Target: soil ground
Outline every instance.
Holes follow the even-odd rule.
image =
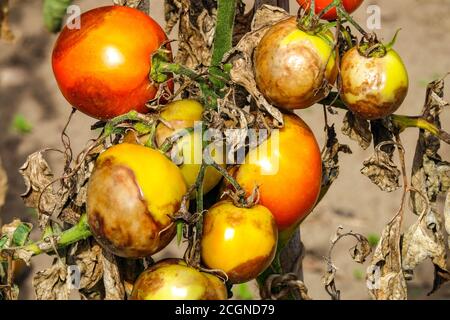
[[[0,155],[7,170],[10,184],[6,205],[3,209],[0,218],[4,224],[16,217],[32,221],[34,216],[22,204],[20,195],[24,190],[24,184],[17,170],[24,162],[28,154],[45,147],[61,147],[60,135],[71,109],[59,92],[51,71],[50,57],[52,46],[56,38],[45,31],[42,22],[41,1],[29,0],[12,0],[11,16],[13,29],[17,37],[14,44],[0,43]],[[371,155],[373,149],[361,150],[356,144],[343,136],[340,142],[350,144],[354,154],[342,156],[340,177],[325,198],[301,227],[303,241],[307,249],[304,265],[304,278],[312,297],[316,299],[328,299],[321,282],[321,277],[326,267],[323,257],[327,254],[330,240],[338,226],[367,235],[379,235],[384,226],[398,209],[401,192],[383,193],[359,172],[363,161]],[[402,29],[395,48],[403,58],[409,72],[411,83],[407,99],[398,113],[413,115],[419,114],[424,100],[426,84],[450,71],[450,0],[371,0],[365,2],[355,16],[363,25],[369,16],[366,10],[369,5],[377,5],[381,10],[381,29],[376,31],[383,40],[389,41],[398,28]],[[366,267],[352,262],[347,250],[354,244],[344,241],[336,247],[333,256],[335,264],[338,268],[337,285],[341,292],[342,299],[368,299],[364,277]],[[89,130],[93,120],[77,112],[68,130],[74,151],[79,152],[92,135]],[[414,280],[410,282],[410,299],[425,299],[432,285],[433,268],[427,263],[417,269]],[[50,258],[43,256],[35,259],[32,268],[23,275],[21,298],[34,299],[31,287],[32,274],[50,264]],[[323,119],[321,106],[316,106],[299,113],[317,134],[318,140],[323,144]],[[19,134],[12,126],[13,120],[17,114],[23,115],[32,126],[31,134]],[[403,136],[410,166],[418,130],[410,129]],[[74,1],[84,10],[111,3],[106,0]],[[151,0],[153,16],[163,23],[162,0]],[[446,286],[430,298],[450,298],[450,284]],[[61,168],[59,158],[53,155],[48,158],[57,173]],[[450,159],[450,148],[444,146],[441,153],[445,159]],[[330,118],[341,127],[343,113]],[[295,1],[291,0],[291,10],[294,14],[298,8]],[[165,255],[175,255],[177,250],[174,245]],[[446,114],[443,125],[449,124],[449,118]],[[446,96],[450,96],[450,86],[446,86]],[[413,215],[409,214],[409,222],[413,222]]]

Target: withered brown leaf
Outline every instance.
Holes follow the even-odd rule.
[[[412,225],[404,235],[402,243],[402,263],[403,269],[407,278],[412,278],[413,270],[421,263],[430,258],[436,270],[443,274],[447,274],[445,282],[450,278],[450,274],[447,269],[447,258],[445,240],[442,231],[442,223],[436,213],[431,210],[430,211],[421,215],[416,223]],[[430,293],[430,294],[437,290],[440,287],[434,287]],[[439,281],[439,286],[444,282],[443,279]]]
[[[53,214],[59,215],[59,214],[63,209],[70,195],[70,193],[67,185],[61,185],[56,191],[52,184],[54,176],[49,165],[43,156],[43,151],[38,151],[28,156],[26,161],[19,170],[25,182],[26,190],[21,196],[26,206],[37,209],[39,220],[39,225],[42,229],[46,226],[49,219]]]
[[[352,152],[350,148],[346,145],[339,144],[334,126],[335,125],[329,126],[327,125],[326,131],[327,135],[327,140],[326,145],[322,152],[323,171],[322,178],[322,183],[321,196],[323,196],[327,191],[332,184],[337,178],[339,174],[339,153],[351,154]]]
[[[260,109],[264,110],[268,113],[277,121],[279,125],[283,124],[283,117],[280,111],[269,103],[264,97],[258,89],[256,83],[254,76],[253,63],[253,53],[262,38],[270,27],[277,22],[286,18],[290,15],[281,8],[264,5],[256,12],[252,24],[252,31],[243,36],[236,46],[224,57],[224,62],[232,64],[230,75],[233,82],[244,87],[253,98]]]
[[[401,172],[393,161],[392,156],[388,153],[377,147],[374,154],[368,160],[364,161],[363,166],[361,173],[366,176],[376,185],[383,191],[390,192],[397,190],[400,186],[399,181],[400,175],[401,177]]]
[[[372,139],[372,134],[370,130],[370,122],[366,120],[360,118],[353,113],[348,111],[345,116],[343,122],[342,132],[350,138],[355,141],[365,150],[371,145]]]
[[[369,292],[374,299],[381,300],[403,300],[407,299],[407,291],[406,282],[402,267],[400,242],[401,230],[402,214],[400,211],[387,225],[383,231],[378,245],[377,246],[366,274],[367,278],[367,284]]]
[[[340,300],[340,292],[336,286],[335,279],[337,270],[336,266],[332,263],[332,254],[335,247],[338,242],[343,238],[352,237],[356,240],[356,245],[349,249],[351,257],[354,261],[360,264],[364,263],[369,255],[372,253],[372,249],[367,238],[360,234],[351,231],[344,233],[342,232],[343,228],[342,226],[339,226],[334,236],[331,240],[331,245],[328,254],[326,258],[327,268],[326,273],[322,276],[322,281],[328,294],[330,295],[333,300]]]
[[[100,246],[93,240],[85,240],[87,241],[80,242],[73,246],[67,257],[67,263],[71,265],[77,265],[80,272],[80,276],[79,289],[84,289],[89,290],[93,288],[102,278],[103,274],[102,255],[102,250]]]
[[[33,279],[33,284],[37,300],[67,300],[69,297],[69,286],[67,282],[67,267],[58,259],[56,259],[51,267],[41,271],[37,272]]]
[[[105,250],[102,250],[103,277],[103,279],[105,290],[105,300],[123,300],[125,297],[125,290],[116,258],[113,254],[110,253]]]

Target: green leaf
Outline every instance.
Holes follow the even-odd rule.
[[[238,284],[236,287],[236,294],[238,299],[243,300],[252,300],[254,299],[253,294],[250,289],[248,284],[246,283],[241,283],[243,284]]]
[[[0,249],[1,249],[6,245],[8,241],[8,237],[5,235],[1,237],[0,240]]]
[[[26,244],[27,241],[33,225],[25,223],[21,223],[16,229],[13,234],[11,246],[22,246]]]
[[[62,24],[63,18],[66,14],[66,10],[68,6],[72,3],[72,0],[44,0],[43,8],[44,22],[45,25],[48,30],[55,33],[60,31]]]
[[[16,114],[13,119],[12,126],[13,130],[21,134],[27,134],[31,132],[33,127],[32,126],[26,118],[21,114]]]

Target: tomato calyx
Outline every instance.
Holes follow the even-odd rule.
[[[367,58],[382,58],[392,49],[396,42],[399,33],[401,29],[398,29],[395,34],[393,38],[389,43],[385,44],[381,43],[378,39],[376,34],[374,33],[363,37],[358,45],[358,52],[363,56]]]

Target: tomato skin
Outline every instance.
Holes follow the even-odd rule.
[[[177,259],[166,259],[157,263],[146,270],[139,276],[135,283],[130,299],[133,300],[227,300],[227,290],[225,285],[220,279],[215,276],[199,271],[192,267],[187,266],[184,261]]]
[[[259,186],[260,204],[268,208],[274,216],[279,231],[283,231],[300,223],[313,209],[320,194],[322,174],[322,166],[321,153],[313,132],[304,121],[295,115],[284,115],[285,127],[279,130],[278,136],[274,131],[268,140],[249,152],[243,165],[236,169],[234,176],[249,196],[253,191],[255,186]],[[258,158],[259,150],[267,150],[266,156]],[[258,161],[250,160],[257,157]],[[276,144],[278,140],[278,146],[274,148]]]
[[[202,258],[205,265],[212,269],[220,269],[226,273],[230,282],[234,284],[247,282],[255,278],[270,266],[275,254],[277,245],[278,233],[274,219],[270,211],[262,205],[256,205],[251,208],[241,208],[237,207],[230,201],[222,201],[217,203],[207,211],[204,217],[204,223],[203,236],[201,242]]]
[[[133,110],[143,113],[148,112],[145,103],[154,98],[158,89],[149,79],[149,74],[151,67],[150,58],[152,53],[160,47],[167,39],[163,29],[150,17],[137,9],[121,6],[104,6],[85,12],[80,17],[80,29],[71,29],[64,27],[55,44],[52,56],[52,65],[54,74],[59,87],[63,95],[72,106],[91,117],[104,120],[109,119]]]
[[[254,61],[255,69],[255,78],[258,88],[267,100],[272,104],[284,109],[303,109],[311,106],[325,97],[326,91],[323,87],[324,80],[331,85],[335,83],[337,76],[337,67],[334,56],[333,46],[318,36],[309,34],[299,29],[295,17],[291,17],[272,26],[263,37],[256,49]],[[333,35],[327,33],[326,37],[332,42]]]
[[[183,195],[188,191],[184,180],[177,166],[158,151],[135,144],[124,143],[114,146],[102,153],[98,158],[89,181],[87,196],[87,208],[88,222],[94,236],[102,247],[119,256],[129,258],[136,258],[148,256],[157,252],[165,247],[173,238],[175,234],[175,226],[171,218],[179,210]]]
[[[356,46],[346,53],[342,59],[341,67],[342,87],[341,98],[351,111],[363,119],[372,120],[380,119],[388,116],[395,112],[401,105],[406,97],[408,90],[409,82],[407,70],[400,57],[394,50],[390,49],[384,57],[373,57],[369,58],[362,56],[359,52]]]
[[[364,0],[343,0],[342,2],[344,7],[346,11],[350,14],[357,10],[360,6]],[[315,13],[318,14],[330,4],[334,0],[315,0]],[[322,18],[329,21],[337,19],[337,13],[336,8],[332,8],[332,9],[325,13]],[[298,4],[308,12],[311,4],[311,0],[297,0]]]

